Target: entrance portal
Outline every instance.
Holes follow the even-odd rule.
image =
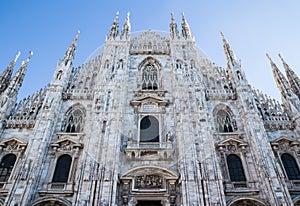
[[[135,206],[162,206],[161,201],[138,201],[138,204]]]

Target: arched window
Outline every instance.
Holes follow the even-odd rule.
[[[285,153],[281,155],[281,159],[285,170],[289,180],[300,180],[300,174],[298,166],[295,160],[290,154]]]
[[[107,69],[108,69],[110,65],[108,64],[110,64],[108,58],[105,62],[104,68],[105,67]]]
[[[181,69],[182,67],[182,61],[178,59],[176,61],[176,69]]]
[[[140,142],[159,142],[159,122],[155,117],[151,116],[146,116],[141,120],[140,125]]]
[[[219,110],[216,115],[216,124],[218,132],[226,133],[230,132],[234,132],[236,129],[235,122],[232,118],[227,111],[223,110]]]
[[[57,160],[57,161],[53,177],[52,182],[56,182],[67,183],[68,181],[69,174],[71,165],[72,159],[70,155],[61,155]]]
[[[11,174],[17,157],[13,154],[6,154],[8,155],[4,156],[0,164],[0,182],[7,182]]]
[[[79,108],[72,108],[68,110],[65,116],[62,126],[62,131],[68,133],[77,133],[82,131],[83,130],[84,122],[84,115],[85,117],[83,110]]]
[[[151,64],[147,64],[143,69],[142,72],[142,89],[147,90],[154,90],[158,89],[158,70],[155,66]]]
[[[243,169],[242,163],[240,159],[237,155],[233,154],[231,154],[227,156],[227,163],[230,179],[233,182],[245,182],[246,180],[245,175]]]

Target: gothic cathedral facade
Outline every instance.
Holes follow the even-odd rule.
[[[95,206],[249,206],[283,206],[300,205],[300,80],[297,75],[281,57],[286,74],[282,73],[268,55],[275,80],[282,98],[281,103],[250,86],[240,62],[222,33],[222,37],[227,64],[225,68],[216,65],[197,48],[189,26],[183,14],[180,33],[172,14],[168,32],[161,32],[150,30],[142,32],[131,32],[129,14],[119,30],[118,13],[108,34],[103,47],[99,48],[86,63],[78,67],[72,67],[79,31],[56,68],[53,77],[49,85],[17,103],[17,95],[24,78],[31,54],[28,58],[13,75],[13,70],[19,55],[3,71],[0,80],[0,205],[11,206]]]

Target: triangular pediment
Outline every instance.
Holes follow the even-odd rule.
[[[150,96],[146,96],[144,97],[136,98],[135,101],[148,102],[156,102],[165,101],[163,98]]]
[[[2,145],[8,145],[17,144],[21,146],[26,146],[27,144],[27,142],[21,140],[15,137],[13,137],[0,141],[1,146]]]
[[[300,143],[296,140],[292,138],[286,136],[282,136],[278,138],[277,138],[272,141],[271,142],[272,145],[279,144],[285,144],[283,143],[292,144],[298,144]]]
[[[240,139],[232,137],[228,138],[227,138],[223,140],[218,142],[217,145],[226,145],[231,144],[242,145],[246,145],[248,144],[244,141]]]
[[[159,106],[165,106],[169,104],[169,101],[164,99],[160,97],[154,96],[142,96],[144,97],[139,97],[135,99],[130,102],[130,105],[134,106],[138,106],[138,105],[150,103],[155,104]]]
[[[27,145],[27,142],[21,140],[15,137],[11,137],[11,138],[0,141],[0,145],[1,149],[2,149],[9,152],[21,152],[25,150]]]
[[[63,137],[65,138],[59,139],[51,143],[51,146],[54,147],[60,147],[64,146],[73,147],[71,148],[76,147],[83,148],[83,144],[75,140],[68,137]]]

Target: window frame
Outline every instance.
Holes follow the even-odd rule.
[[[152,57],[147,57],[138,65],[139,75],[138,88],[142,90],[149,91],[155,91],[160,90],[162,89],[161,72],[162,66],[159,61]],[[147,80],[145,80],[149,82],[143,82],[145,81],[144,76],[145,78],[145,75],[144,71],[151,66],[153,71],[154,68],[155,72],[153,73],[152,71],[151,75],[150,74],[146,75],[147,76]],[[153,80],[150,80],[149,76],[151,76],[153,77]],[[149,84],[151,84],[151,88],[150,89]]]
[[[72,168],[73,163],[73,159],[71,155],[69,154],[62,154],[56,158],[56,162],[52,177],[52,179],[51,183],[69,183],[70,181],[70,176]],[[56,168],[58,168],[58,166],[60,158],[64,157],[68,157],[67,156],[71,159],[69,159],[70,161],[66,181],[54,181],[55,178],[61,178],[55,174],[57,173],[55,172],[60,171]]]
[[[300,170],[299,165],[296,158],[291,154],[287,152],[284,152],[280,154],[280,158],[281,164],[283,168],[286,178],[290,181],[300,181]],[[282,158],[283,155],[285,155],[291,158],[290,160],[293,160],[294,165],[295,163],[296,168],[293,169],[299,170],[298,171],[298,179],[290,179],[290,177],[289,172],[288,172],[284,162]]]
[[[237,131],[235,118],[234,117],[228,110],[224,109],[218,109],[215,114],[214,116],[215,120],[216,127],[216,131],[220,133],[233,133]],[[225,127],[226,125],[227,130],[226,132]],[[220,114],[220,113],[224,113],[225,114]],[[221,119],[222,121],[222,126],[221,123]]]
[[[5,180],[1,181],[3,180],[1,180],[2,174],[0,174],[0,182],[8,182],[10,181],[12,177],[14,172],[15,166],[17,163],[18,157],[19,156],[13,153],[8,153],[6,154],[1,157],[0,166],[0,172],[1,170],[1,166],[3,162],[3,159],[8,156],[12,155],[16,158],[15,159],[10,172],[8,176],[6,173],[5,178],[6,176]]]
[[[152,114],[145,114],[147,115],[142,115],[139,120],[139,126],[138,124],[139,132],[139,137],[138,142],[141,143],[146,143],[144,144],[148,143],[150,144],[151,143],[158,143],[162,142],[161,137],[161,122],[159,117]],[[141,126],[142,126],[141,124],[144,118],[146,118],[147,117],[151,117],[155,118],[156,122],[157,120],[158,126],[157,124],[158,128],[158,141],[141,141]]]
[[[234,153],[231,153],[226,155],[226,162],[228,174],[229,180],[232,182],[247,182],[247,180],[244,167],[242,160],[240,156]],[[238,168],[240,170],[241,170],[242,174],[243,175],[239,174],[239,176],[243,176],[243,180],[238,180],[236,179],[232,180],[232,175],[230,171],[231,171],[231,170],[228,163],[229,163],[228,159],[230,156],[238,158],[235,160],[239,160],[239,165],[240,163],[241,168]],[[237,168],[233,168],[236,170],[238,169]]]
[[[76,105],[69,107],[69,109],[63,114],[63,120],[61,123],[61,132],[66,133],[72,134],[73,133],[80,133],[84,131],[86,116],[86,110],[80,105]],[[81,113],[81,115],[75,115],[75,117],[74,118],[74,114],[76,111],[80,111]],[[72,120],[70,123],[70,118],[72,118]],[[78,120],[80,120],[81,119],[80,123]],[[74,121],[76,120],[77,122]]]

